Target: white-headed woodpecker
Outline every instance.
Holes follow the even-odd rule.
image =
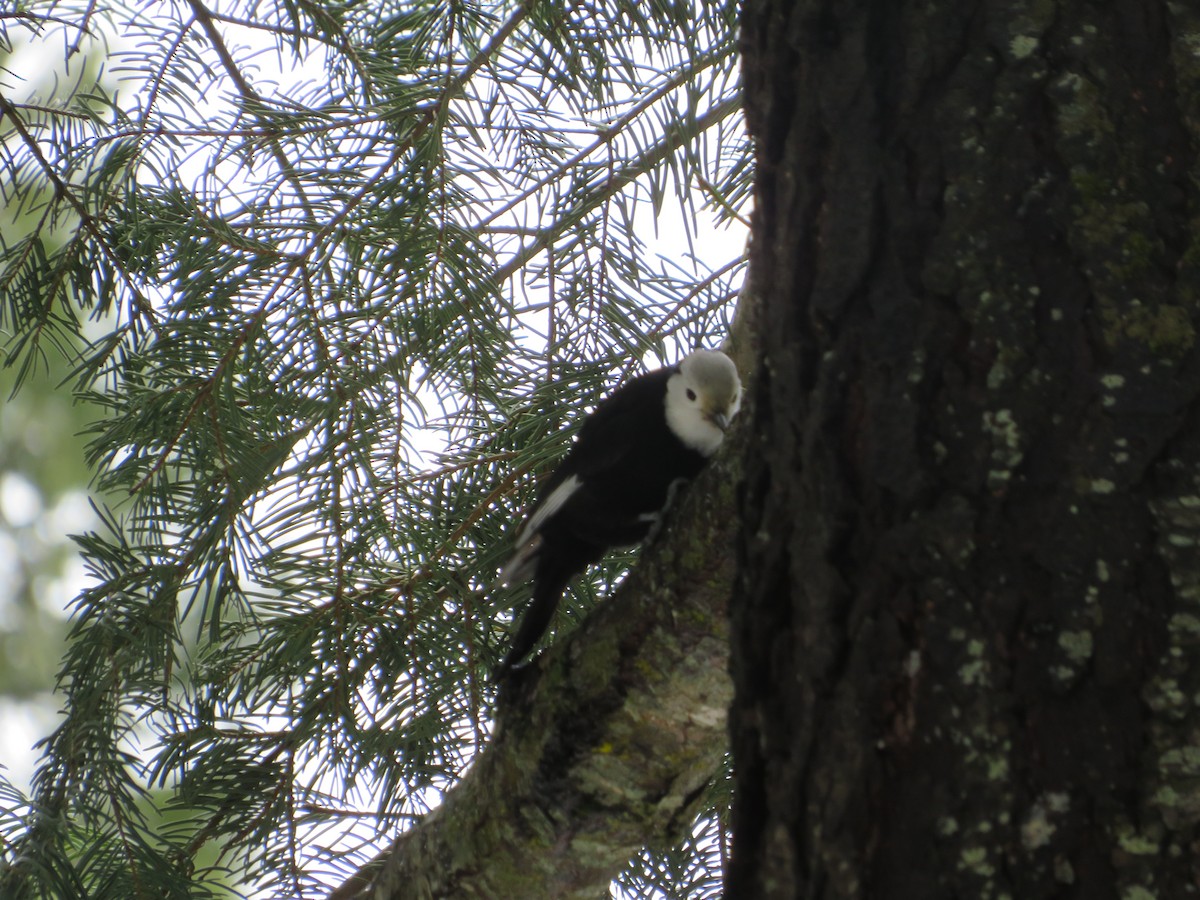
[[[675,366],[663,368],[630,380],[601,402],[583,423],[570,451],[541,487],[538,499],[518,533],[516,552],[500,572],[499,583],[514,584],[533,576],[532,596],[496,676],[500,680],[522,663],[546,630],[561,596],[571,579],[613,547],[635,544],[650,535],[678,485],[694,477],[720,445],[725,431],[741,405],[741,386],[734,363],[721,352],[697,349]]]

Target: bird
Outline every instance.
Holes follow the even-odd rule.
[[[521,667],[547,629],[561,597],[571,580],[613,547],[634,545],[656,534],[662,515],[680,486],[696,476],[719,447],[741,404],[742,387],[733,361],[722,352],[698,348],[677,363],[630,379],[598,404],[584,420],[568,453],[542,484],[537,499],[517,533],[516,550],[500,572],[497,585],[517,585],[533,577],[532,595],[503,659],[493,674],[499,683]]]

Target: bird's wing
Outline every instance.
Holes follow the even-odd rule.
[[[665,402],[667,381],[675,369],[665,368],[632,379],[602,401],[584,421],[575,443],[559,468],[566,476],[577,475],[585,479],[608,470],[631,454],[639,444],[647,438],[648,422],[653,427],[661,421],[665,423]]]
[[[647,438],[647,422],[655,422],[655,415],[663,420],[667,380],[675,369],[658,370],[632,379],[602,401],[584,421],[570,450],[544,484],[541,497],[518,533],[516,551],[503,568],[497,581],[501,584],[516,584],[533,574],[541,544],[538,533],[543,524],[570,502],[595,510],[597,530],[601,533],[607,533],[613,527],[600,517],[605,505],[588,490],[587,483],[616,467],[638,449],[638,444]]]
[[[567,503],[583,483],[579,475],[569,475],[560,481],[549,493],[545,498],[538,503],[518,534],[518,543],[524,543],[540,529],[541,525]]]

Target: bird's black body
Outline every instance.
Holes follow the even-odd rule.
[[[521,540],[529,549],[529,559],[518,563],[521,572],[533,565],[533,596],[498,673],[502,675],[519,663],[533,648],[549,624],[559,600],[569,581],[612,547],[635,544],[645,538],[667,504],[675,483],[694,477],[703,468],[707,457],[685,445],[668,426],[665,410],[668,379],[680,370],[671,366],[633,379],[600,403],[580,428],[575,444],[543,486]],[[568,495],[549,514],[543,510],[563,491]]]

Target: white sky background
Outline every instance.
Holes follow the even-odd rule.
[[[647,204],[639,213],[644,223],[638,235],[652,256],[659,256],[673,267],[704,272],[687,258],[693,251],[713,269],[737,255],[745,245],[746,231],[738,225],[717,227],[699,197],[694,203],[700,218],[686,223],[678,203],[668,195],[659,219],[654,222]],[[32,746],[56,726],[55,698],[50,693],[29,702],[0,698],[0,761],[6,768],[5,774],[18,788],[27,789],[37,758]],[[16,102],[24,100],[32,86],[49,84],[56,77],[60,85],[72,85],[82,62],[77,56],[68,72],[61,70],[63,50],[68,38],[62,33],[49,32],[35,44],[29,42],[10,59],[7,72],[0,72],[0,90]],[[313,52],[300,67],[292,68],[292,58],[265,51],[254,58],[257,70],[249,74],[254,85],[279,85],[269,94],[287,96],[293,86],[326,78],[320,56]],[[36,527],[49,531],[47,539],[66,541],[66,534],[84,532],[97,524],[82,495],[69,495],[39,519]],[[39,498],[29,484],[11,476],[0,480],[0,514],[11,523],[38,512]],[[61,616],[85,584],[82,566],[73,565],[42,594],[47,607]],[[14,565],[20,547],[0,534],[0,622],[4,621],[4,604],[12,601],[3,588],[4,573]],[[219,24],[229,44],[244,47],[264,38],[260,33]],[[179,175],[186,185],[200,179],[208,159],[198,154],[180,168]],[[443,437],[429,434],[425,443],[417,447],[434,467]],[[123,80],[118,87],[127,107],[140,91],[136,84]],[[509,215],[515,224],[528,226],[529,211],[517,207]],[[109,50],[119,47],[122,38],[110,34],[104,39]],[[369,790],[362,791],[365,810],[375,807]],[[228,102],[214,91],[207,97],[210,104]],[[641,362],[649,368],[660,363],[648,353]],[[536,314],[528,322],[534,333],[540,330]],[[580,135],[581,147],[589,144],[595,135]],[[238,193],[238,183],[230,183],[231,196]],[[528,302],[536,304],[539,298],[531,295]],[[535,342],[544,343],[543,339],[530,335]],[[21,41],[19,32],[9,36]],[[686,239],[690,229],[694,240]]]

